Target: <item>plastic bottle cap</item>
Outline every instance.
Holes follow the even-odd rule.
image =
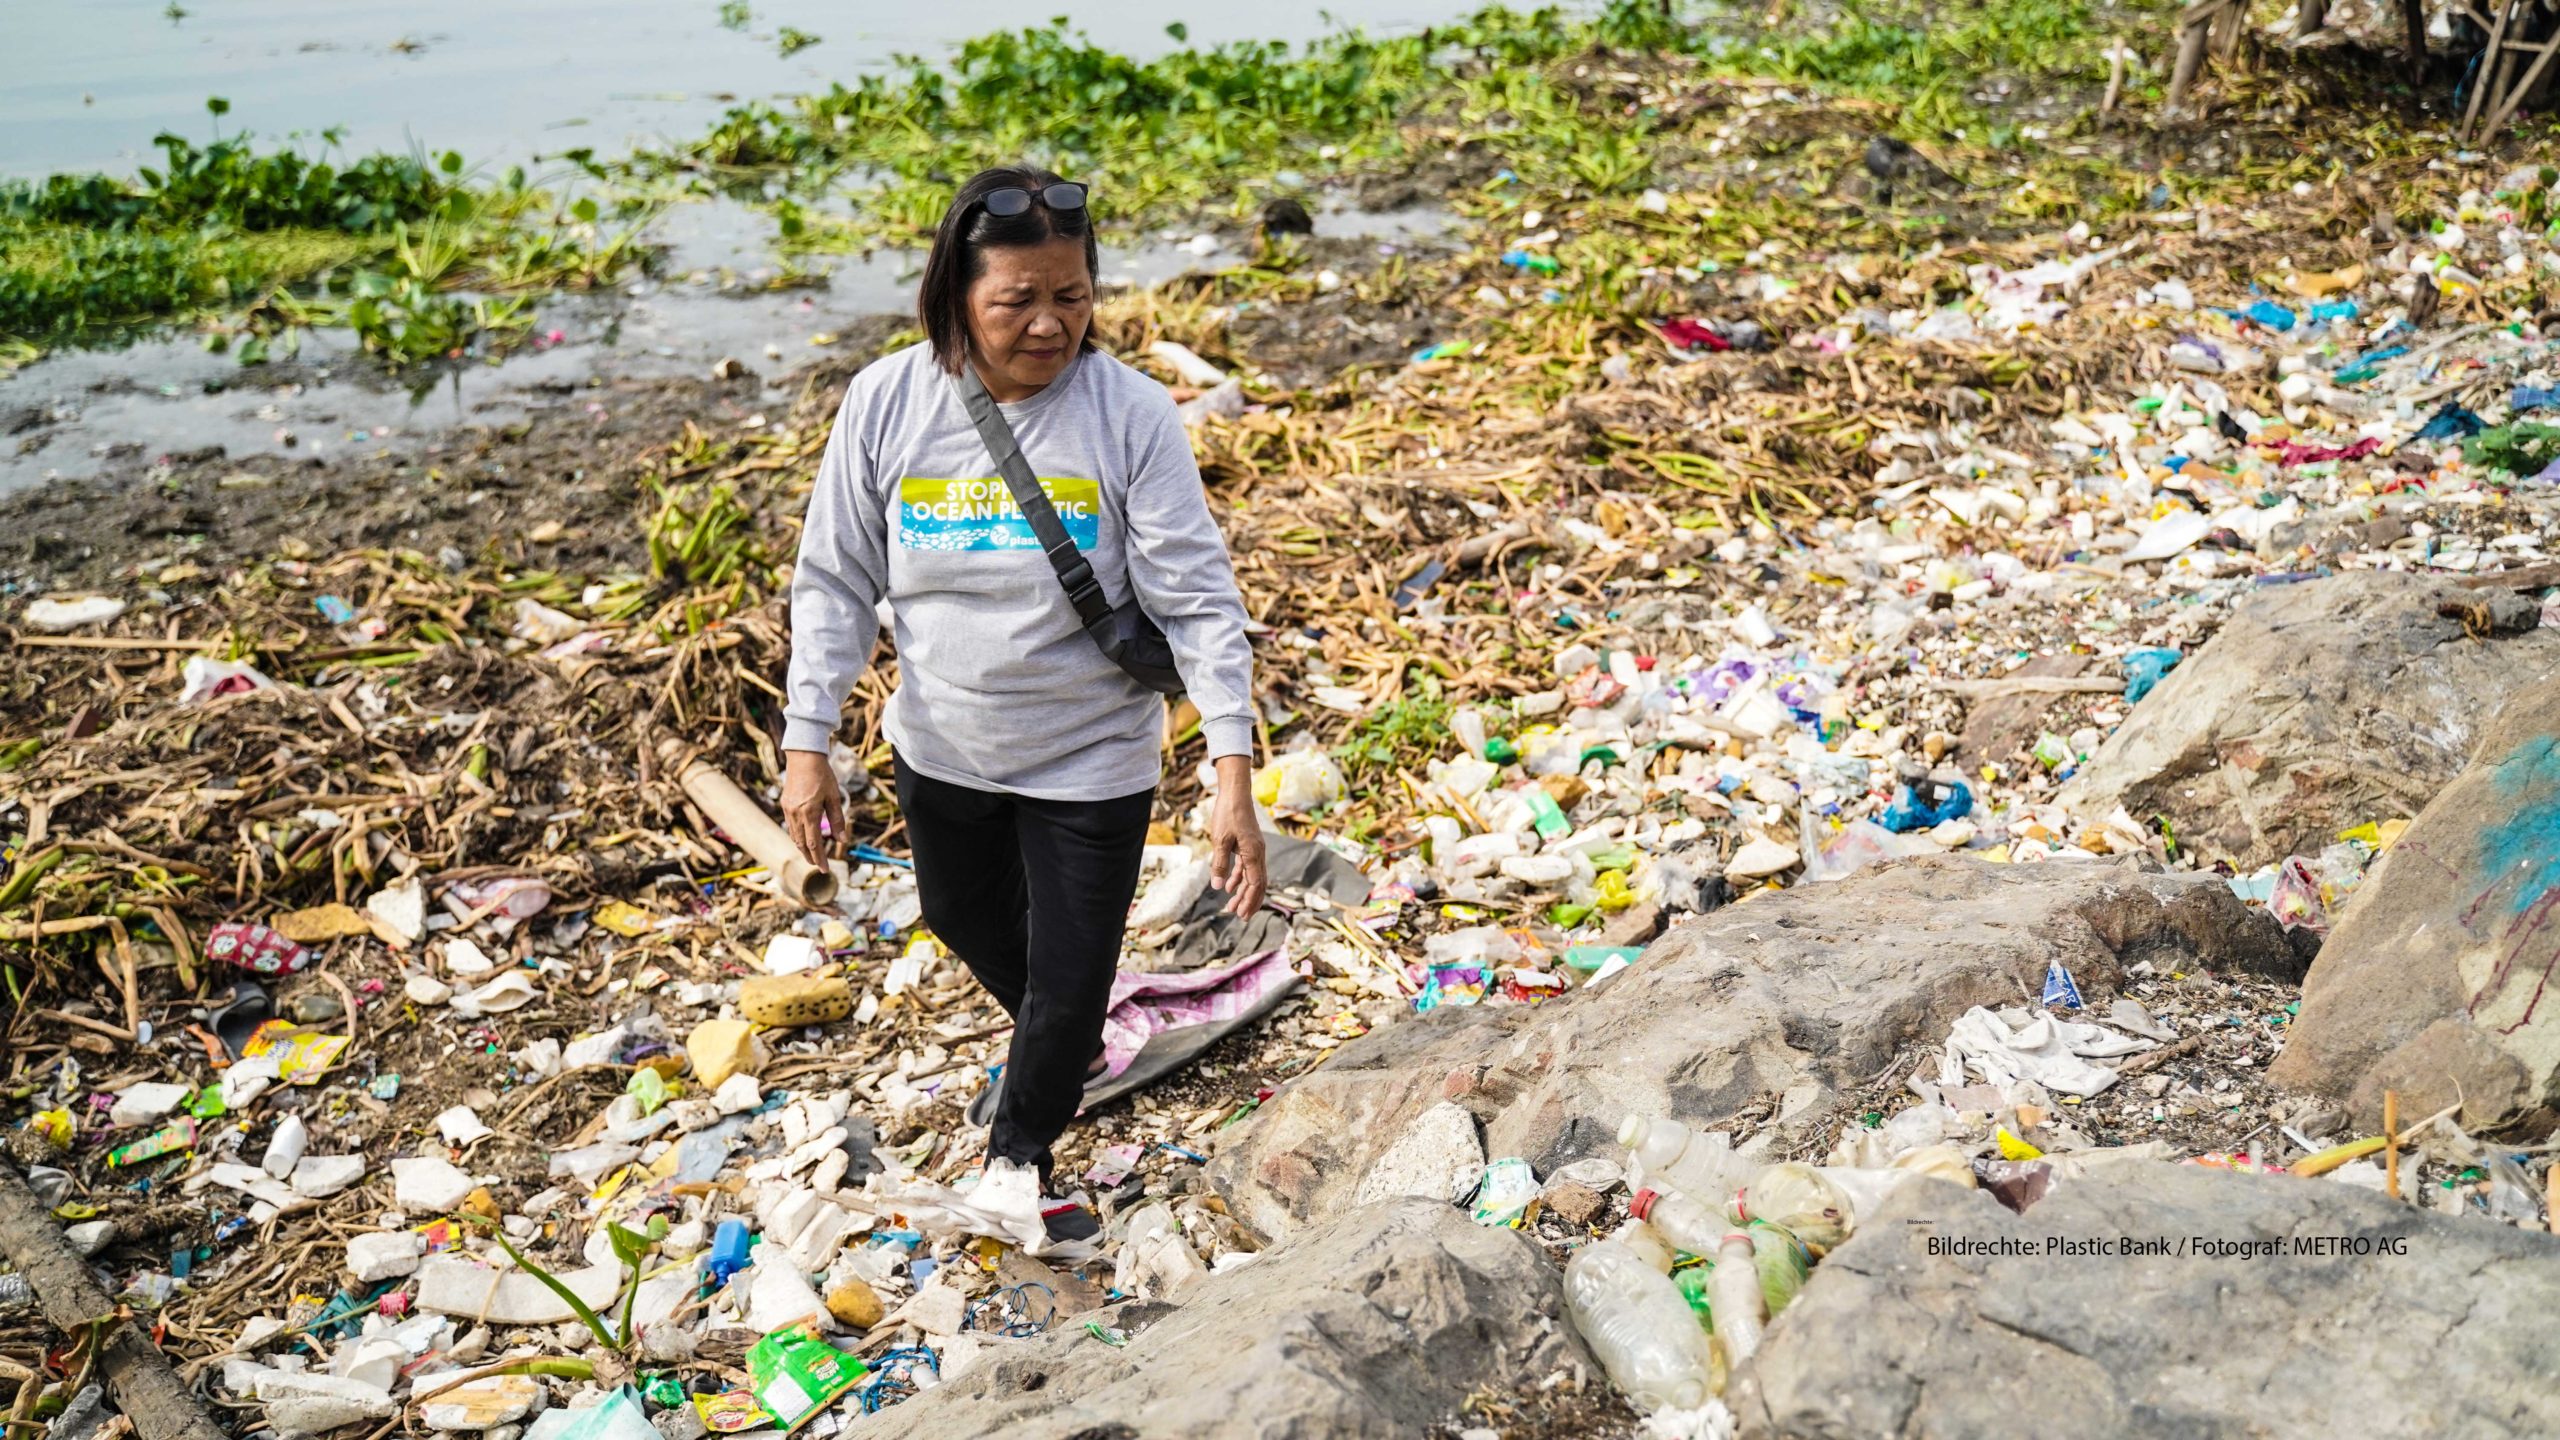
[[[1629,1212],[1631,1217],[1638,1220],[1647,1219],[1659,1197],[1659,1192],[1648,1187],[1637,1191],[1630,1203]]]

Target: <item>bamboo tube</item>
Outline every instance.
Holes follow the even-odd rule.
[[[671,740],[660,747],[660,759],[673,769],[684,792],[731,840],[771,872],[781,893],[810,910],[827,906],[836,894],[836,880],[829,870],[809,863],[779,824],[716,767],[698,758],[685,758],[681,747]]]

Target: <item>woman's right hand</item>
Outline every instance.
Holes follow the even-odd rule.
[[[786,769],[782,793],[782,804],[787,832],[804,857],[822,869],[829,865],[846,829],[841,789],[826,755],[811,751],[785,751]]]

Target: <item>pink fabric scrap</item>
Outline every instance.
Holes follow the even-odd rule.
[[[2289,442],[2283,445],[2279,458],[2281,466],[2289,467],[2303,464],[2358,459],[2380,450],[2382,442],[2377,438],[2368,437],[2345,447],[2325,447]]]
[[[1678,318],[1661,322],[1658,327],[1668,343],[1679,349],[1689,350],[1728,351],[1731,347],[1730,342],[1706,323],[1695,319]]]
[[[1226,966],[1174,973],[1124,972],[1115,977],[1103,1026],[1104,1051],[1108,1077],[1115,1078],[1125,1072],[1150,1037],[1168,1031],[1224,1021],[1247,1013],[1297,978],[1281,950],[1276,949],[1245,957]]]

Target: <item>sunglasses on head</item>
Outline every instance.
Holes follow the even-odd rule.
[[[1000,218],[1011,218],[1027,213],[1036,199],[1052,211],[1074,211],[1085,209],[1088,191],[1084,185],[1058,181],[1035,191],[1013,186],[990,191],[981,202],[988,214]]]

